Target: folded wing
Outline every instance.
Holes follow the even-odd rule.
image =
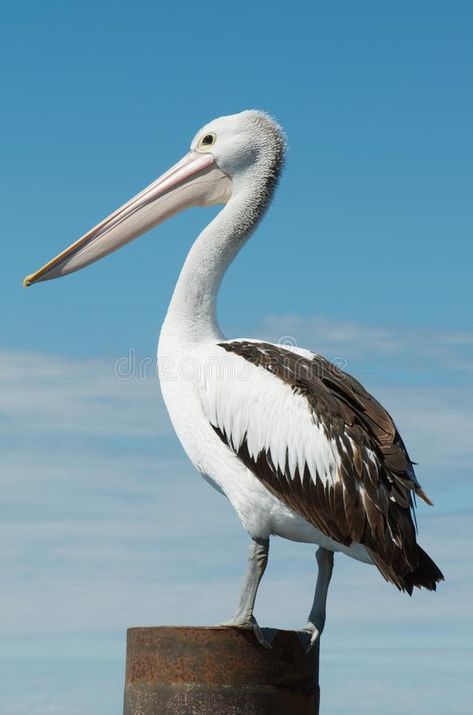
[[[328,536],[342,544],[361,543],[365,546],[384,577],[401,589],[411,592],[413,584],[433,588],[442,573],[428,575],[426,583],[416,583],[412,576],[419,570],[422,553],[416,542],[413,494],[431,503],[416,480],[412,463],[392,419],[386,411],[354,378],[340,370],[322,357],[306,351],[297,351],[269,343],[239,340],[221,342],[218,347],[235,362],[233,374],[221,380],[216,374],[207,375],[203,381],[201,398],[205,413],[219,437],[270,491],[296,512]]]

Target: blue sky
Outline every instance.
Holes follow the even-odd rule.
[[[436,595],[417,593],[410,601],[385,584],[375,570],[338,557],[324,636],[321,679],[324,715],[343,713],[349,691],[353,713],[394,713],[413,707],[417,713],[469,713],[473,582],[470,549],[473,520],[472,457],[473,324],[471,298],[472,232],[472,5],[468,2],[343,0],[288,3],[213,2],[161,4],[154,2],[4,2],[2,22],[2,252],[0,360],[2,444],[1,567],[5,582],[0,590],[2,710],[6,715],[70,715],[121,711],[125,628],[140,624],[217,622],[229,616],[245,563],[247,539],[229,505],[194,474],[171,431],[151,366],[159,329],[179,268],[193,239],[214,213],[195,208],[83,272],[25,290],[21,280],[182,156],[197,128],[213,117],[251,107],[266,109],[282,123],[290,139],[287,166],[271,211],[226,278],[221,294],[220,319],[227,336],[286,337],[340,361],[382,399],[397,421],[436,509],[420,508],[421,539],[449,578]],[[314,570],[312,548],[275,540],[256,612],[262,624],[296,627],[302,623],[312,598]],[[120,380],[113,371],[117,360],[131,356],[147,369]]]

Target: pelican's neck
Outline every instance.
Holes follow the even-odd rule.
[[[183,342],[198,342],[209,339],[217,339],[222,337],[217,321],[216,308],[218,290],[226,270],[250,235],[258,219],[252,203],[252,198],[241,191],[233,194],[225,206],[196,239],[186,259],[178,279],[161,332],[161,340],[169,338]],[[252,221],[244,220],[249,216],[253,217]]]
[[[218,339],[223,337],[218,325],[216,313],[217,293],[226,270],[253,231],[270,202],[282,167],[285,146],[283,137],[277,126],[262,115],[255,115],[256,131],[263,131],[258,152],[251,166],[234,172],[232,176],[232,194],[226,205],[195,241],[185,261],[172,297],[160,336],[160,347],[164,343],[186,344]]]
[[[223,337],[218,325],[216,313],[217,294],[225,272],[258,223],[270,201],[281,168],[283,152],[282,145],[275,148],[274,154],[267,156],[242,176],[233,180],[232,194],[226,205],[195,241],[186,259],[175,288],[161,332],[160,343],[167,340],[180,343],[199,342],[218,339]]]

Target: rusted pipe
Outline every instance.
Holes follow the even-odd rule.
[[[275,631],[271,650],[261,646],[252,631],[227,627],[150,627],[128,629],[124,715],[317,715],[319,704],[318,669],[318,647],[306,654],[296,632],[291,631]]]

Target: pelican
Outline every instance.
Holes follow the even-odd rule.
[[[327,595],[335,551],[376,566],[384,578],[411,595],[414,587],[434,590],[444,575],[416,541],[415,495],[432,504],[416,478],[413,465],[391,416],[352,376],[340,370],[323,357],[308,350],[251,338],[226,340],[219,327],[216,312],[217,295],[225,271],[255,229],[269,205],[283,167],[286,143],[281,127],[263,111],[249,110],[212,120],[195,135],[189,152],[173,167],[24,281],[26,286],[72,273],[112,252],[187,207],[223,204],[223,208],[195,240],[182,268],[159,336],[158,363],[162,392],[173,426],[187,455],[206,481],[229,499],[250,537],[248,565],[235,614],[226,625],[254,629],[263,644],[264,640],[253,615],[256,594],[268,560],[270,537],[275,535],[298,542],[316,543],[318,569],[314,600],[305,626],[301,630],[311,647],[319,638],[325,623]]]

